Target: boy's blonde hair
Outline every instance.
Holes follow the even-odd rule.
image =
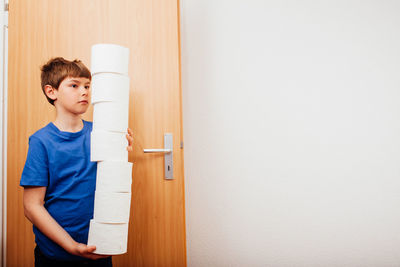
[[[70,61],[65,59],[61,57],[57,57],[51,59],[45,64],[41,68],[41,82],[42,90],[50,104],[54,105],[54,101],[47,96],[45,92],[45,86],[49,85],[57,90],[60,84],[65,78],[70,77],[74,77],[79,78],[83,77],[91,80],[91,74],[89,70],[80,60],[76,60]]]

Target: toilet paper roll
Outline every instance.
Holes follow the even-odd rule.
[[[110,161],[105,161],[97,163],[97,168],[96,191],[111,192],[127,192],[127,193],[131,192],[132,176],[132,163],[128,162]]]
[[[121,102],[99,102],[93,105],[93,130],[115,131],[120,132],[126,132],[128,127],[129,101],[128,98]]]
[[[126,138],[126,133],[112,132],[96,130],[91,132],[91,161],[103,161],[107,160],[112,161],[123,161],[128,162],[128,152],[126,149],[128,145],[128,142]]]
[[[93,253],[105,255],[116,255],[123,254],[127,252],[128,233],[128,223],[120,224],[109,224],[99,223],[93,220],[90,220],[90,223],[88,239],[88,245],[92,246],[92,245],[96,246],[96,250]]]
[[[105,223],[129,223],[130,208],[131,198],[131,193],[126,193],[106,192],[95,190],[94,213],[93,218],[96,222]]]
[[[118,73],[128,75],[129,50],[128,48],[119,45],[111,44],[97,44],[92,46],[91,53],[91,69],[92,75],[103,72],[107,72]]]
[[[112,73],[99,73],[92,76],[91,86],[92,90],[92,96],[91,101],[93,105],[98,102],[107,101],[114,101],[122,103],[125,103],[127,99],[129,104],[129,81],[130,81],[129,77],[124,75]]]

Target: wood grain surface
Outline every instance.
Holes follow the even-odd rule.
[[[183,149],[179,148],[182,138],[179,26],[179,3],[174,0],[147,1],[143,0],[98,0],[94,1],[68,0],[37,0],[33,1],[17,0],[10,0],[9,9],[9,59],[8,84],[7,219],[7,266],[33,266],[34,237],[31,223],[24,217],[22,198],[23,189],[18,185],[27,153],[29,136],[55,118],[55,110],[46,100],[40,88],[40,66],[52,57],[61,56],[71,60],[76,58],[81,59],[90,69],[90,48],[95,43],[114,43],[130,48],[130,94],[129,125],[134,131],[134,151],[129,154],[129,161],[134,163],[133,175],[131,215],[129,230],[128,254],[113,257],[114,266],[186,266],[185,223],[183,161]],[[164,133],[173,133],[174,180],[169,181],[164,179],[163,155],[157,154],[143,154],[143,148],[163,148]],[[82,118],[92,120],[92,108]]]

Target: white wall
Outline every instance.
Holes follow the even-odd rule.
[[[366,1],[345,0],[337,1],[275,1],[181,0],[182,65],[187,234],[188,266],[341,266],[400,266],[400,1]]]

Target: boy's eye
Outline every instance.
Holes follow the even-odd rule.
[[[85,86],[85,89],[89,89],[91,87],[89,86]]]
[[[75,84],[70,85],[74,88],[76,88],[78,86]]]

